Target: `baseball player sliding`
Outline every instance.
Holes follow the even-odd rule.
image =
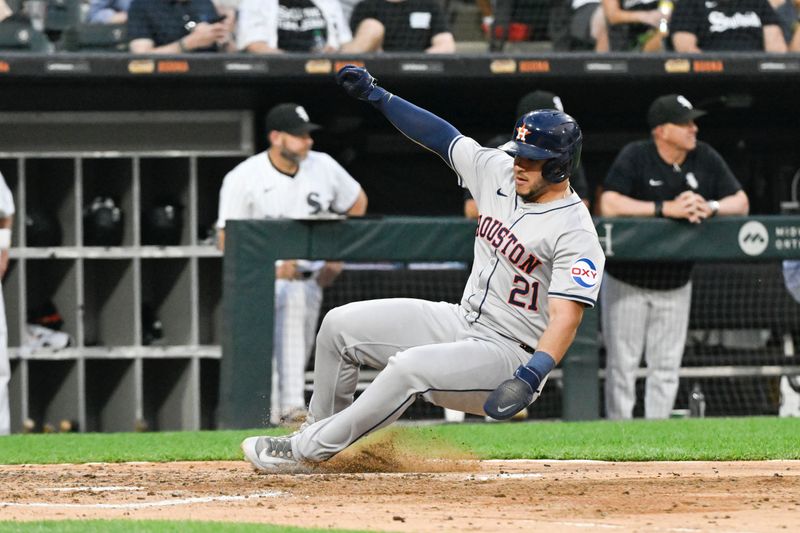
[[[573,340],[585,307],[595,304],[605,260],[588,211],[568,182],[579,160],[583,135],[572,117],[556,110],[536,110],[518,118],[511,140],[499,149],[485,148],[442,119],[379,87],[366,69],[348,65],[337,73],[337,81],[349,95],[370,103],[407,137],[439,155],[475,197],[481,214],[475,236],[473,268],[459,305],[411,299],[388,299],[352,303],[332,310],[324,319],[317,338],[314,391],[307,424],[291,437],[249,437],[241,443],[246,459],[261,471],[328,459],[362,437],[397,420],[419,395],[439,406],[507,420],[538,398],[551,370],[561,360]],[[357,400],[353,401],[360,364],[382,370]]]
[[[287,218],[318,218],[337,213],[358,216],[365,214],[368,199],[360,186],[331,156],[311,150],[313,143],[311,133],[320,127],[311,122],[304,108],[294,103],[284,103],[272,108],[265,119],[270,145],[268,150],[248,158],[225,176],[220,193],[218,223],[218,246],[223,250],[225,221],[234,219]],[[340,264],[289,260],[279,262],[276,268],[274,340],[270,419],[271,424],[302,422],[306,415],[304,391],[305,385],[305,370],[316,330],[322,299],[322,288],[330,284],[341,269]]]

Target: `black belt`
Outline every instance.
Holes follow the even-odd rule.
[[[523,343],[520,343],[520,347],[525,351],[530,354],[534,354],[535,353],[535,349]]]

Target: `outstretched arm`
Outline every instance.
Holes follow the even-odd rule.
[[[402,133],[413,141],[438,154],[449,166],[453,166],[448,153],[452,142],[461,135],[457,129],[445,120],[401,98],[396,96],[377,85],[375,80],[366,69],[348,64],[336,74],[337,82],[350,96],[370,103],[385,115],[390,122]]]

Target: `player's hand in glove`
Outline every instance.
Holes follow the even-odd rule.
[[[537,351],[531,358],[528,363],[517,368],[514,377],[503,382],[490,394],[484,405],[484,410],[487,415],[496,420],[506,420],[532,403],[535,394],[543,381],[555,365],[554,359],[544,351]]]
[[[357,99],[374,103],[379,101],[388,92],[376,85],[376,81],[365,68],[359,67],[352,65],[345,65],[336,75],[336,81],[350,96]]]

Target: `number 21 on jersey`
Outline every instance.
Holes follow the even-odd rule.
[[[515,275],[513,282],[513,287],[509,295],[508,303],[515,306],[534,311],[538,311],[537,303],[539,288],[539,282],[535,280],[532,284],[524,277],[520,275]]]

